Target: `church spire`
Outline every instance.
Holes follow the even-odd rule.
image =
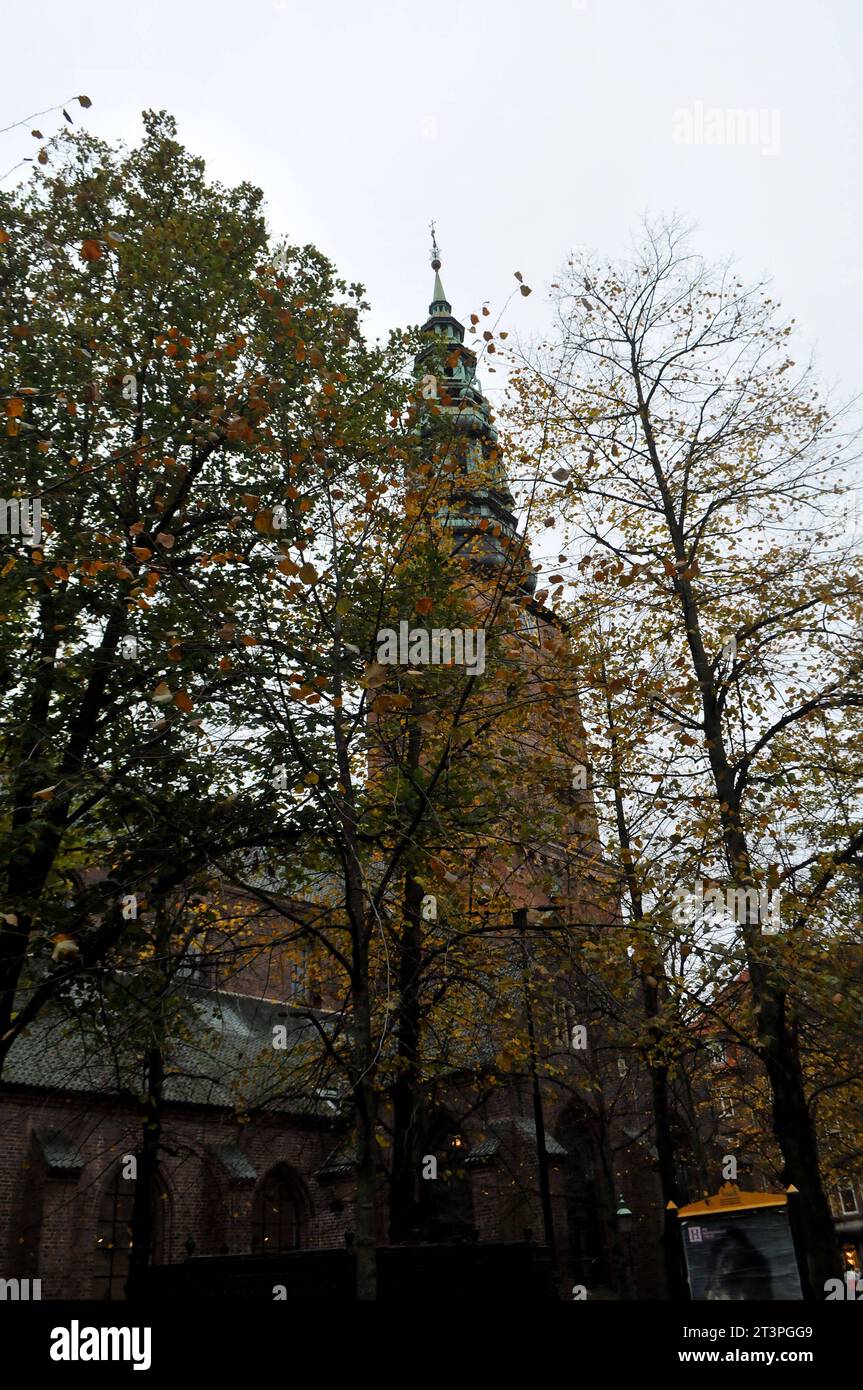
[[[431,251],[431,265],[435,272],[435,277],[432,302],[429,307],[430,317],[444,317],[451,314],[451,305],[447,300],[439,274],[442,262],[439,248],[437,244],[435,222],[431,221],[430,227],[432,240]]]
[[[427,413],[420,430],[430,444],[443,431],[450,431],[450,446],[462,465],[453,478],[453,490],[442,521],[453,537],[455,552],[462,551],[483,568],[498,570],[507,565],[508,548],[519,543],[513,499],[499,457],[497,432],[488,400],[484,396],[476,373],[477,355],[464,343],[465,327],[454,317],[440,278],[441,260],[434,221],[431,225],[431,265],[435,273],[433,298],[429,306],[429,316],[422,330],[428,342],[417,355],[415,366],[418,375],[436,380],[437,410]],[[522,579],[522,587],[532,593],[536,583],[535,575],[528,573]]]
[[[447,313],[451,311],[451,305],[446,299],[439,273],[436,272],[433,293],[433,299],[430,305],[430,313],[434,314],[439,306]]]

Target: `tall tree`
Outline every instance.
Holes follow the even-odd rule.
[[[334,788],[352,786],[348,746],[340,731],[343,680],[357,681],[339,641],[343,618],[370,577],[354,562],[371,535],[379,557],[389,532],[374,508],[397,462],[394,415],[404,399],[401,346],[367,347],[360,332],[361,288],[344,284],[318,251],[270,245],[259,191],[245,184],[229,190],[207,180],[204,164],[181,147],[170,116],[146,112],[142,144],[127,153],[79,134],[60,141],[55,156],[0,202],[5,475],[17,500],[33,504],[33,530],[3,535],[2,736],[4,823],[0,936],[0,1059],[60,982],[109,960],[128,925],[135,895],[154,880],[166,895],[191,875],[217,870],[242,882],[252,848],[281,852],[313,837],[327,808],[340,821],[349,918],[358,1110],[368,1130],[367,933],[354,812]],[[374,1244],[373,1190],[363,1196],[364,1231]],[[326,698],[330,742],[315,721],[314,703]],[[331,783],[320,772],[325,747],[339,765]],[[329,563],[319,557],[329,538],[346,566]],[[301,715],[286,729],[278,722],[285,705]],[[328,676],[319,663],[326,638]]]
[[[642,671],[663,671],[665,689],[649,695],[665,734],[691,753],[690,808],[682,831],[707,836],[708,854],[719,852],[732,885],[746,891],[794,878],[795,892],[783,907],[784,930],[775,938],[758,910],[744,912],[735,929],[751,977],[760,1056],[772,1088],[772,1125],[785,1162],[785,1180],[799,1188],[812,1284],[819,1289],[836,1271],[836,1247],[800,1055],[800,1018],[793,943],[814,929],[823,897],[854,868],[863,845],[859,796],[861,671],[859,548],[837,530],[833,500],[856,450],[842,415],[825,408],[808,369],[798,370],[788,352],[793,325],[782,318],[764,286],[746,287],[729,267],[707,268],[688,251],[680,227],[671,225],[649,233],[630,264],[600,268],[573,262],[558,288],[559,332],[521,377],[520,424],[542,434],[546,460],[565,469],[560,511],[580,534],[584,565],[611,591],[610,602],[639,626],[642,669],[628,685],[628,698],[637,698]],[[786,835],[800,789],[790,795],[781,764],[790,738],[834,722],[843,716],[843,790],[851,805],[843,835],[824,825],[802,853]]]

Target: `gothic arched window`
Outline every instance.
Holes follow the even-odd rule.
[[[97,1215],[96,1246],[96,1262],[94,1278],[94,1297],[103,1300],[122,1300],[126,1297],[125,1288],[128,1279],[132,1240],[131,1225],[136,1184],[134,1180],[123,1177],[123,1165],[119,1163],[114,1170],[102,1192]],[[157,1264],[163,1257],[167,1189],[160,1178],[154,1218],[152,1261]]]
[[[267,1174],[260,1186],[254,1203],[252,1248],[254,1253],[270,1253],[283,1252],[301,1248],[305,1238],[307,1206],[302,1182],[288,1165],[282,1163]]]

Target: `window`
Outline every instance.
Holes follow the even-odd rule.
[[[855,1188],[851,1185],[847,1185],[838,1187],[840,1205],[842,1213],[846,1215],[855,1215],[859,1211]]]
[[[305,996],[308,984],[309,956],[308,946],[303,945],[298,957],[294,957],[290,962],[289,967],[288,991],[291,998],[301,997]]]
[[[125,1286],[128,1275],[131,1245],[131,1225],[135,1186],[133,1181],[122,1178],[122,1170],[118,1168],[102,1196],[99,1208],[96,1239],[98,1264],[96,1273],[97,1297],[106,1300],[116,1300],[125,1298]]]
[[[718,1098],[718,1111],[721,1118],[726,1119],[730,1119],[734,1117],[735,1111],[733,1100],[727,1096],[721,1095]]]
[[[569,1037],[568,1022],[565,1002],[560,1000],[554,1000],[552,1004],[553,1028],[556,1041],[564,1047],[568,1045]]]
[[[132,1242],[131,1225],[136,1183],[132,1180],[123,1177],[122,1165],[117,1165],[102,1195],[98,1210],[96,1238],[95,1298],[103,1300],[121,1300],[125,1298],[125,1287],[128,1277]],[[155,1210],[152,1257],[154,1262],[159,1262],[162,1257],[165,1207],[168,1192],[160,1181]]]
[[[298,1178],[287,1165],[279,1165],[266,1176],[256,1196],[253,1217],[253,1253],[271,1253],[284,1252],[300,1248],[303,1244],[305,1221],[305,1202],[302,1186]]]
[[[533,646],[540,646],[540,629],[538,620],[535,615],[524,608],[519,609],[519,618],[522,634]]]
[[[177,966],[176,979],[187,979],[195,983],[202,984],[207,984],[204,952],[197,944],[191,943]]]

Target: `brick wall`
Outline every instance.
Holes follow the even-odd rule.
[[[42,1277],[44,1298],[96,1296],[101,1257],[97,1244],[100,1202],[125,1153],[131,1152],[137,1140],[135,1109],[95,1098],[42,1096],[24,1091],[0,1097],[0,1126],[5,1137],[0,1156],[0,1253],[3,1277]],[[268,1118],[242,1128],[218,1112],[168,1107],[162,1140],[169,1150],[161,1164],[164,1192],[157,1259],[175,1263],[185,1257],[187,1239],[194,1240],[197,1253],[245,1253],[252,1249],[252,1208],[262,1180],[277,1164],[287,1164],[297,1177],[306,1199],[304,1243],[324,1247],[340,1246],[354,1221],[349,1182],[320,1182],[313,1176],[335,1146],[337,1135],[304,1121]],[[76,1173],[54,1174],[47,1170],[34,1129],[61,1131],[78,1149],[84,1164]],[[256,1182],[234,1182],[207,1150],[235,1142],[258,1172]]]

